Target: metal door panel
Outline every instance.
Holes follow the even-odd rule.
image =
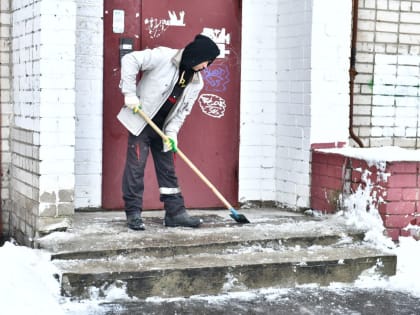
[[[127,131],[115,117],[123,104],[123,97],[118,86],[120,79],[120,65],[119,42],[121,37],[132,38],[134,43],[134,49],[140,49],[140,36],[141,20],[139,14],[141,4],[141,0],[104,0],[104,44],[103,101],[103,163],[102,186],[102,207],[106,209],[118,209],[123,207],[121,187],[123,169],[125,161],[127,141]],[[123,33],[115,33],[114,10],[124,10],[124,28]]]

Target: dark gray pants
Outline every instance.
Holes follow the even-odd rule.
[[[184,202],[175,172],[173,152],[162,152],[163,147],[162,140],[158,134],[148,125],[139,136],[135,136],[130,133],[128,139],[128,144],[125,168],[123,173],[122,186],[123,198],[125,205],[126,214],[130,215],[141,212],[143,207],[144,178],[145,168],[150,149],[153,158],[160,194],[160,200],[164,203],[164,207],[167,216],[173,216],[185,211]]]

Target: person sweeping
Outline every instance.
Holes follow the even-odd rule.
[[[185,120],[189,114],[204,85],[200,71],[207,68],[216,58],[220,53],[218,47],[209,37],[199,34],[183,49],[175,49],[167,47],[160,47],[131,52],[123,57],[121,61],[121,74],[120,89],[124,96],[124,105],[117,117],[120,121],[129,131],[126,161],[122,181],[122,191],[128,228],[135,230],[144,230],[145,226],[141,216],[143,207],[144,175],[147,158],[150,151],[155,165],[155,170],[159,187],[160,199],[163,203],[165,212],[164,224],[169,227],[198,227],[203,221],[199,218],[190,216],[185,209],[184,199],[181,192],[175,170],[173,153],[177,151],[177,135]],[[143,110],[152,120],[168,137],[166,143],[139,115],[133,115],[139,109]],[[136,85],[136,77],[141,72],[141,80]]]

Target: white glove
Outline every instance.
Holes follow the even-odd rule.
[[[129,95],[125,95],[124,100],[125,106],[133,110],[136,108],[140,108],[141,110],[140,102],[139,98],[135,95],[131,94]]]

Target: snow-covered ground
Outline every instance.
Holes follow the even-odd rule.
[[[49,254],[42,250],[37,250],[19,246],[11,242],[7,242],[0,249],[0,290],[1,314],[41,314],[45,315],[74,314],[101,314],[101,303],[119,300],[129,300],[123,288],[110,288],[105,298],[99,297],[87,301],[77,302],[61,297],[59,293],[59,284],[54,275],[58,273],[50,260]],[[379,217],[373,210],[370,213],[355,211],[344,214],[348,217],[348,224],[357,225],[362,221],[364,225],[369,224],[370,230],[366,240],[380,248],[385,247],[392,250],[398,257],[397,275],[387,278],[380,277],[372,270],[368,270],[353,284],[334,283],[329,286],[334,289],[375,288],[381,288],[408,293],[416,297],[420,297],[420,281],[418,281],[418,264],[420,260],[420,243],[412,238],[401,238],[398,246],[394,245],[389,239],[383,236],[381,222]],[[251,299],[260,294],[266,294],[264,290],[239,293],[225,294],[221,297],[206,297],[211,300],[224,299]],[[273,299],[276,292],[284,298],[285,290],[272,289],[269,297]],[[154,301],[159,298],[149,300]]]

